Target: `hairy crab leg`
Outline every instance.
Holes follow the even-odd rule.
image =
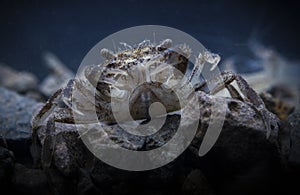
[[[264,103],[260,96],[256,93],[240,75],[235,75],[237,84],[239,87],[241,91],[254,106],[260,114],[265,124],[267,131],[267,138],[269,138],[271,134],[272,126],[276,126],[272,124],[271,125],[271,120],[269,119],[268,114],[266,111],[266,108]]]
[[[60,89],[56,91],[49,99],[38,113],[38,114],[34,116],[31,122],[32,124],[33,132],[40,127],[41,123],[41,121],[45,121],[46,118],[50,116],[53,111],[58,104],[58,100],[61,98],[62,94],[62,89]]]
[[[196,90],[201,90],[206,84],[210,82],[214,82],[215,86],[210,92],[210,94],[215,94],[224,89],[225,88],[229,91],[232,97],[241,100],[245,101],[250,103],[250,104],[260,115],[265,125],[267,132],[267,138],[269,138],[272,129],[271,126],[272,125],[269,119],[268,114],[266,111],[266,108],[264,103],[260,96],[255,92],[243,78],[239,75],[232,72],[222,72],[220,76],[215,77],[215,78],[200,85],[200,87]],[[236,88],[232,85],[230,84],[234,81],[236,81],[240,91],[244,97],[241,96]]]
[[[50,131],[55,129],[55,122],[54,117],[52,117],[47,121],[46,130],[46,135],[44,141],[44,146],[42,150],[41,158],[42,164],[43,169],[46,170],[50,168],[52,159],[53,156],[56,139],[55,135],[52,135],[56,133]]]

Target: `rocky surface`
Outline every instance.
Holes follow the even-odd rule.
[[[55,91],[64,86],[69,80],[75,76],[73,72],[66,67],[59,59],[57,59],[59,58],[52,53],[48,52],[44,54],[43,58],[45,62],[45,64],[50,71],[50,73],[41,83],[39,87],[41,93],[48,97],[52,95]]]
[[[2,86],[18,92],[21,93],[25,93],[31,91],[36,91],[38,87],[38,80],[36,76],[28,72],[22,71],[17,71],[4,64],[0,64],[0,86]]]
[[[15,188],[14,190],[18,193],[31,194],[46,194],[50,193],[50,190],[48,184],[47,178],[45,174],[42,170],[38,169],[32,169],[28,168],[21,164],[17,163],[14,168],[14,177],[13,175],[12,183]]]
[[[224,124],[222,131],[223,136],[220,137],[218,142],[219,146],[226,147],[234,143],[245,147],[245,141],[252,142],[248,144],[258,145],[256,143],[261,143],[276,144],[279,128],[279,119],[273,114],[266,110],[265,109],[270,121],[272,130],[269,139],[266,139],[267,135],[265,124],[260,113],[251,105],[235,99],[212,96],[202,92],[197,95],[200,103],[199,111],[200,116],[199,125],[197,132],[197,138],[194,142],[201,142],[206,133],[208,127],[210,123],[213,110],[216,117],[221,116],[223,111],[219,109],[213,109],[214,106],[219,104],[218,101],[225,105],[225,113]],[[105,143],[106,135],[111,139],[112,139],[123,147],[133,150],[146,150],[159,147],[164,144],[175,134],[181,120],[179,114],[171,114],[166,117],[166,122],[158,132],[150,136],[135,136],[123,130],[118,124],[112,125],[107,125],[103,126],[105,132],[103,136],[99,134],[98,140],[99,142],[103,139],[103,144]],[[91,132],[97,131],[93,125],[85,126],[85,129],[89,131],[91,135],[95,135]],[[193,105],[188,104],[184,109],[193,117],[192,109]],[[57,128],[61,129],[65,128],[69,129],[71,125],[65,124],[57,124]],[[191,125],[187,119],[187,122],[183,122],[183,128],[186,129]],[[252,139],[253,136],[257,139]]]
[[[288,121],[290,129],[290,150],[288,160],[289,162],[298,167],[300,167],[300,112],[296,112],[289,116]]]
[[[37,103],[36,101],[22,96],[12,91],[6,89],[0,86],[0,135],[7,140],[31,139],[31,126],[30,122],[34,108]]]
[[[182,188],[183,194],[190,195],[196,195],[200,194],[207,195],[213,195],[214,193],[211,187],[203,173],[202,174],[201,170],[195,169],[188,174],[183,184]]]
[[[249,104],[230,98],[224,98],[206,95],[201,95],[199,99],[200,103],[200,110],[202,118],[198,135],[198,139],[194,139],[194,146],[198,147],[207,132],[206,130],[209,124],[211,113],[211,105],[213,105],[217,102],[223,102],[227,105],[224,124],[220,135],[212,150],[216,152],[225,159],[227,163],[227,170],[237,173],[245,169],[254,165],[258,162],[272,159],[280,157],[277,139],[279,130],[279,119],[273,114],[267,111],[271,122],[273,125],[271,126],[272,130],[269,139],[266,138],[267,133],[264,122],[260,114]]]
[[[78,135],[75,130],[75,126],[71,124],[57,123],[52,131],[56,137],[56,144],[54,148],[52,166],[54,167],[67,178],[72,177],[79,181],[78,186],[78,190],[89,191],[100,191],[105,193],[120,194],[125,194],[135,192],[137,186],[142,187],[146,191],[150,191],[154,193],[163,192],[166,188],[169,193],[170,191],[169,187],[180,180],[179,185],[172,188],[175,194],[189,193],[193,190],[204,193],[211,194],[212,190],[208,187],[212,181],[221,189],[232,190],[221,186],[224,182],[223,179],[230,181],[233,179],[226,179],[235,175],[247,178],[249,176],[244,176],[245,171],[260,169],[275,172],[280,160],[281,156],[277,140],[279,128],[278,124],[279,120],[276,116],[270,113],[270,119],[273,125],[270,138],[266,140],[266,132],[264,123],[260,114],[249,104],[229,98],[225,98],[212,96],[203,93],[199,95],[201,120],[198,130],[198,134],[189,148],[183,155],[168,165],[152,171],[143,174],[119,170],[103,163],[96,159],[93,160],[87,152],[83,152],[84,144],[78,139]],[[117,125],[104,126],[105,134],[99,133],[97,139],[112,139],[123,147],[134,150],[144,150],[147,145],[151,148],[161,146],[162,142],[168,141],[176,131],[180,118],[177,114],[167,116],[166,123],[156,135],[147,137],[141,139],[125,132]],[[212,106],[216,102],[222,102],[226,104],[226,112],[224,125],[220,136],[216,144],[206,157],[198,157],[198,150],[208,127],[212,110]],[[45,128],[41,128],[38,133],[43,145],[45,138]],[[98,130],[92,125],[82,125],[90,132]],[[158,185],[157,189],[152,191],[147,187],[153,185]],[[202,170],[205,169],[204,173],[199,174],[199,171],[192,172],[194,168]],[[85,183],[89,184],[86,189],[80,188]],[[90,170],[82,174],[78,174],[81,170]],[[154,137],[156,136],[163,138],[159,141]],[[205,180],[203,174],[211,177]],[[217,178],[212,178],[213,173],[217,174]],[[150,185],[141,184],[141,180]],[[166,155],[172,156],[172,151]],[[90,159],[86,164],[84,159]],[[187,129],[190,124],[185,124]],[[183,164],[188,164],[187,166],[182,167]],[[231,183],[231,188],[235,188]],[[268,175],[266,172],[263,176]]]
[[[31,144],[31,123],[30,123],[33,111],[37,103],[36,101],[20,95],[13,91],[0,87],[0,135],[6,140],[9,150],[13,151],[15,155],[16,160],[21,163],[23,163],[27,165],[31,163],[31,157],[29,148]]]
[[[14,169],[14,156],[13,152],[8,150],[6,144],[0,144],[0,186],[5,186],[10,184],[12,177]]]
[[[73,194],[173,194],[225,194],[261,194],[273,191],[277,191],[288,186],[285,182],[280,182],[282,177],[289,178],[291,174],[285,172],[285,166],[293,166],[292,172],[299,169],[299,113],[292,114],[286,122],[288,130],[283,134],[282,124],[275,115],[270,114],[273,127],[270,138],[266,140],[266,130],[260,114],[249,104],[229,98],[216,97],[205,94],[199,95],[201,120],[199,126],[197,136],[188,149],[174,161],[164,166],[154,170],[142,172],[128,172],[110,166],[93,157],[85,148],[76,131],[74,125],[70,124],[56,123],[55,130],[56,141],[51,166],[46,170],[33,166],[32,162],[28,159],[31,142],[31,133],[30,120],[35,109],[38,105],[36,101],[24,97],[4,88],[0,88],[0,116],[1,134],[3,138],[0,143],[0,177],[3,189],[9,189],[17,193],[25,193],[38,194],[42,193]],[[174,134],[178,125],[179,115],[175,114],[167,116],[167,122],[155,136],[139,139],[122,131],[118,125],[105,126],[107,135],[126,148],[137,150],[151,149],[160,146]],[[203,157],[198,157],[198,151],[210,121],[212,106],[216,102],[222,102],[226,104],[226,112],[224,125],[221,134],[213,148]],[[45,138],[45,129],[41,127],[39,138],[43,144]],[[286,158],[289,164],[282,166],[282,158]],[[293,182],[292,178],[285,181]],[[156,140],[157,136],[163,139]]]

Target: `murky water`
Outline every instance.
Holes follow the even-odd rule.
[[[0,61],[20,70],[26,69],[36,74],[41,78],[45,76],[47,71],[41,64],[43,63],[41,57],[44,51],[50,51],[56,54],[70,68],[75,71],[86,53],[99,41],[110,34],[125,28],[138,25],[153,24],[164,25],[177,28],[190,34],[199,40],[207,48],[221,55],[222,59],[235,55],[240,56],[241,72],[248,68],[254,70],[258,67],[251,67],[251,63],[246,63],[249,59],[248,44],[250,40],[256,39],[276,49],[290,57],[296,58],[300,48],[297,43],[299,31],[296,27],[297,22],[296,17],[299,13],[296,6],[287,4],[281,5],[276,5],[267,2],[253,3],[248,3],[213,1],[151,1],[141,2],[133,0],[116,2],[111,1],[88,3],[84,1],[66,2],[61,1],[54,3],[43,1],[34,1],[14,2],[8,1],[0,6],[4,10],[0,12],[1,29],[0,34]]]

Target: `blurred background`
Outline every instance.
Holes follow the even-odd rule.
[[[223,1],[219,0],[177,1],[156,0],[146,1],[129,0],[117,1],[85,1],[81,0],[67,1],[44,1],[32,0],[14,1],[8,0],[0,2],[0,21],[1,25],[0,32],[0,61],[18,70],[26,70],[36,74],[40,80],[47,75],[47,69],[43,65],[42,54],[46,51],[50,51],[60,58],[71,70],[76,71],[83,58],[94,45],[107,36],[122,29],[138,25],[145,25],[149,24],[170,26],[183,31],[195,37],[209,50],[219,54],[223,60],[234,57],[236,62],[236,69],[240,72],[249,72],[259,70],[261,67],[249,62],[253,57],[253,53],[249,49],[254,42],[275,50],[290,61],[298,61],[300,48],[299,43],[299,6],[294,3],[287,1],[276,3],[272,1]]]

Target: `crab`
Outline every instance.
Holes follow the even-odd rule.
[[[101,56],[104,58],[104,62],[98,65],[92,65],[85,67],[82,75],[69,81],[65,88],[58,89],[32,118],[33,140],[34,145],[41,144],[42,148],[41,157],[41,164],[44,169],[48,169],[53,163],[62,172],[69,176],[71,171],[70,164],[76,166],[83,166],[73,161],[82,161],[77,157],[84,153],[82,148],[77,150],[74,143],[78,143],[78,132],[70,127],[72,124],[77,123],[87,124],[99,122],[108,127],[117,123],[111,103],[113,98],[121,102],[128,101],[131,118],[121,116],[118,120],[125,121],[131,119],[144,123],[152,119],[148,111],[151,104],[155,102],[160,102],[164,105],[167,114],[183,109],[171,87],[179,85],[184,88],[185,84],[179,82],[186,73],[191,55],[191,50],[187,45],[183,44],[173,46],[172,39],[166,39],[157,44],[145,41],[133,47],[123,43],[126,49],[115,53],[105,48],[100,51]],[[271,122],[263,101],[241,76],[232,72],[223,72],[208,80],[199,79],[205,64],[211,64],[210,71],[215,69],[220,59],[218,55],[205,51],[197,56],[192,70],[185,81],[191,83],[197,97],[204,93],[215,94],[226,88],[232,97],[245,102],[253,107],[261,117],[264,122],[268,137],[271,131]],[[88,112],[92,106],[96,112],[97,118],[88,116],[94,111]],[[80,153],[75,157],[70,151],[72,147]],[[213,88],[209,91],[206,90],[209,83],[214,83]],[[70,143],[66,143],[66,138],[70,138]],[[235,80],[238,88],[232,84]],[[169,67],[174,68],[179,71],[174,71]],[[154,82],[158,80],[163,82]],[[188,97],[185,101],[189,101]],[[84,109],[85,113],[81,113]],[[59,124],[59,128],[55,125]],[[75,90],[77,95],[74,95]]]

